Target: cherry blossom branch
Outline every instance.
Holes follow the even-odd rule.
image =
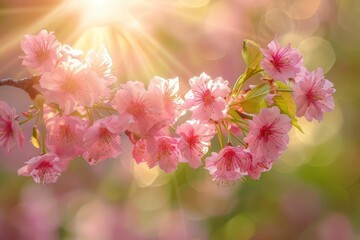
[[[229,87],[229,82],[220,77],[214,79],[204,73],[189,79],[190,88],[182,98],[179,89],[179,77],[167,79],[157,76],[150,79],[148,86],[139,81],[129,81],[117,88],[112,87],[118,79],[111,73],[112,63],[110,55],[104,45],[97,50],[92,49],[83,57],[79,51],[57,41],[55,35],[44,30],[37,35],[26,35],[21,45],[24,55],[22,64],[39,74],[31,77],[18,80],[9,78],[0,80],[0,86],[12,86],[26,91],[35,103],[22,115],[28,118],[20,122],[16,113],[6,102],[0,100],[0,133],[5,133],[0,144],[9,153],[14,145],[22,146],[25,138],[19,126],[36,117],[31,138],[31,142],[35,148],[42,149],[41,155],[30,159],[17,173],[23,176],[30,176],[38,183],[54,183],[67,168],[70,161],[80,157],[92,165],[99,163],[109,158],[118,158],[123,151],[122,136],[126,135],[130,140],[132,149],[131,154],[136,163],[147,163],[149,169],[157,166],[168,174],[175,171],[180,163],[184,162],[197,169],[205,163],[205,168],[220,185],[230,185],[236,181],[242,181],[246,175],[253,179],[259,179],[262,173],[270,170],[273,164],[287,148],[290,139],[289,132],[294,126],[301,131],[301,127],[297,121],[299,117],[304,117],[309,121],[323,119],[323,113],[334,110],[333,84],[326,79],[321,68],[310,72],[303,65],[303,58],[300,51],[289,46],[281,47],[276,37],[265,50],[252,40],[245,40],[243,44],[242,55],[246,65],[245,71],[237,80],[234,87]],[[253,77],[264,81],[260,84],[244,86]],[[218,138],[219,148],[215,150],[211,145],[216,134]],[[35,86],[41,81],[41,89],[37,90]]]
[[[36,88],[35,90],[34,85],[38,84],[41,77],[41,75],[34,75],[31,77],[23,78],[19,80],[15,80],[11,78],[7,78],[3,79],[0,80],[0,86],[10,86],[24,90],[26,92],[27,92],[31,99],[35,99],[35,97],[40,93]]]

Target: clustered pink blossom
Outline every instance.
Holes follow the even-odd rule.
[[[177,127],[176,133],[180,136],[181,140],[179,144],[179,148],[183,155],[185,161],[187,161],[192,168],[199,168],[202,164],[201,159],[207,152],[211,144],[211,140],[215,134],[215,129],[213,125],[209,124],[203,124],[198,121],[192,120],[188,121]]]
[[[48,149],[59,156],[65,158],[74,158],[79,156],[84,152],[83,142],[84,134],[87,127],[87,122],[78,117],[72,116],[64,116],[60,117],[55,117],[54,122],[48,125],[48,133],[46,143]]]
[[[27,165],[23,167],[18,170],[18,174],[24,176],[29,176],[33,177],[33,178],[36,183],[42,183],[46,184],[51,183],[55,183],[60,175],[67,169],[68,163],[68,159],[62,159],[57,155],[53,153],[48,153],[43,155],[35,157],[26,162]]]
[[[281,47],[276,37],[273,41],[268,44],[268,49],[262,49],[262,51],[264,58],[261,64],[262,67],[269,76],[275,80],[279,80],[285,82],[291,78],[296,78],[297,74],[301,72],[303,59],[302,56],[298,50],[293,48],[289,45],[285,47]]]
[[[26,55],[21,57],[23,60],[22,64],[27,67],[31,68],[40,72],[51,71],[54,67],[56,63],[58,56],[58,46],[59,44],[53,32],[48,33],[46,30],[41,30],[39,34],[34,36],[35,35],[25,35],[24,39],[21,42],[21,48]]]
[[[175,171],[181,157],[180,151],[178,147],[179,138],[177,138],[165,135],[161,135],[155,138],[155,149],[148,149],[147,155],[145,160],[150,169],[157,165],[163,170],[168,173]]]
[[[148,130],[150,130],[156,123],[161,122],[164,115],[164,109],[162,108],[163,104],[160,102],[158,97],[146,90],[144,84],[141,82],[136,82],[130,81],[121,86],[121,87],[114,96],[113,101],[113,106],[118,112],[121,117],[126,119],[127,123],[126,130],[140,135],[145,136]]]
[[[24,136],[17,121],[16,120],[16,116],[15,109],[10,108],[10,107],[6,102],[2,101],[0,101],[0,146],[4,147],[9,154],[11,150],[15,145],[22,146],[24,141]]]
[[[111,85],[118,80],[111,72],[113,64],[105,46],[90,51],[83,56],[82,51],[58,42],[53,34],[43,30],[36,36],[26,35],[21,44],[23,64],[40,74],[39,89],[41,96],[35,99],[35,105],[23,116],[27,116],[26,122],[34,118],[38,119],[33,130],[32,143],[41,150],[41,155],[31,158],[26,165],[18,170],[19,175],[30,176],[38,183],[54,183],[72,160],[81,157],[92,166],[109,158],[118,158],[124,150],[122,143],[127,139],[132,145],[132,156],[136,164],[147,164],[148,168],[158,167],[165,172],[170,173],[175,171],[179,164],[187,164],[193,168],[199,168],[204,164],[214,180],[223,185],[231,184],[248,176],[253,179],[259,179],[262,173],[270,170],[273,164],[288,147],[290,130],[299,117],[303,116],[309,121],[323,119],[323,113],[334,110],[333,84],[325,78],[321,69],[310,71],[303,66],[302,56],[298,50],[289,46],[281,47],[276,37],[268,46],[268,49],[257,49],[264,56],[258,64],[261,68],[263,84],[243,88],[243,83],[237,84],[231,89],[228,81],[220,77],[213,78],[204,73],[189,79],[190,90],[184,95],[180,94],[178,77],[166,79],[158,76],[151,79],[147,87],[141,81],[129,81],[115,88]],[[16,144],[21,146],[24,140],[15,111],[4,102],[0,100],[0,144],[9,152]],[[253,75],[238,79],[248,80]],[[246,74],[257,74],[247,70]],[[213,146],[220,146],[217,152]]]
[[[253,120],[249,120],[249,132],[245,140],[248,145],[250,151],[254,156],[259,157],[263,157],[274,160],[278,159],[281,153],[285,150],[290,139],[289,138],[288,133],[292,127],[291,120],[287,115],[281,114],[278,107],[273,107],[271,108],[263,108],[258,115],[254,116]]]
[[[333,87],[333,83],[328,80],[324,78],[323,72],[321,68],[311,72],[307,72],[302,80],[295,86],[294,91],[294,95],[295,101],[297,108],[297,116],[300,117],[304,116],[308,121],[312,121],[314,119],[321,121],[323,118],[323,112],[329,112],[334,110],[334,100],[332,95],[336,91]]]
[[[73,60],[75,61],[63,62],[55,67],[53,71],[49,72],[44,72],[40,80],[40,85],[43,90],[44,95],[48,101],[58,104],[64,111],[67,114],[74,112],[78,106],[92,107],[95,102],[99,100],[102,92],[106,86],[99,76],[93,71],[80,62]]]
[[[84,135],[84,146],[85,150],[83,155],[84,159],[92,165],[100,161],[104,160],[108,158],[115,158],[119,156],[122,151],[121,139],[120,135],[123,131],[123,125],[121,119],[117,116],[109,116],[102,119],[97,120],[91,127],[89,127]]]
[[[253,157],[251,153],[250,153],[240,146],[236,147],[231,146],[227,146],[221,149],[219,153],[212,153],[212,155],[206,159],[206,167],[213,176],[213,180],[217,180],[229,182],[234,182],[238,180],[247,175],[253,161]]]
[[[212,120],[216,121],[224,119],[226,115],[228,108],[225,98],[229,94],[230,90],[228,86],[228,82],[219,77],[214,80],[204,73],[203,73],[198,77],[194,77],[190,79],[190,83],[191,89],[185,96],[185,101],[186,107],[192,111],[192,118],[204,121]]]

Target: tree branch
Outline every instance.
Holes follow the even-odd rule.
[[[41,75],[35,75],[33,76],[28,78],[24,78],[19,80],[14,80],[11,78],[0,79],[0,86],[10,86],[14,87],[19,88],[27,92],[31,99],[35,99],[35,97],[40,93],[36,88],[35,90],[34,85],[38,84],[41,77]]]

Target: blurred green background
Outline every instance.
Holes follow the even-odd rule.
[[[335,94],[336,110],[326,114],[323,123],[301,121],[305,134],[292,130],[290,148],[259,181],[248,180],[229,187],[219,187],[211,180],[211,176],[202,168],[194,170],[183,164],[174,174],[164,174],[158,169],[149,170],[146,166],[134,164],[130,152],[130,145],[124,139],[125,151],[119,159],[112,159],[91,168],[81,159],[73,161],[70,167],[54,185],[36,185],[31,178],[17,177],[17,170],[26,161],[39,153],[27,142],[26,146],[8,156],[1,149],[0,156],[0,239],[88,239],[92,240],[113,239],[275,239],[310,239],[335,240],[360,239],[360,88],[360,0],[350,0],[144,0],[92,1],[38,0],[0,0],[0,77],[18,79],[33,74],[21,66],[20,42],[25,34],[36,34],[42,29],[52,30],[60,41],[85,50],[105,43],[114,61],[114,72],[121,82],[136,80],[147,82],[156,74],[166,78],[179,76],[182,82],[182,90],[186,91],[189,77],[205,72],[214,77],[221,76],[233,83],[245,68],[240,54],[243,39],[252,39],[265,47],[276,34],[282,44],[290,43],[304,54],[305,65],[310,69],[322,66],[337,90]],[[31,101],[25,93],[9,87],[1,87],[0,99],[6,101],[20,112],[26,110]],[[31,123],[25,127],[26,137],[30,136]]]

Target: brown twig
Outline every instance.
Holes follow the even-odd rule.
[[[32,77],[20,79],[21,80],[14,80],[11,78],[0,79],[0,86],[10,86],[14,87],[19,88],[27,92],[31,99],[35,99],[35,97],[40,93],[35,87],[34,89],[34,85],[38,84],[41,77],[41,75],[33,75]]]

